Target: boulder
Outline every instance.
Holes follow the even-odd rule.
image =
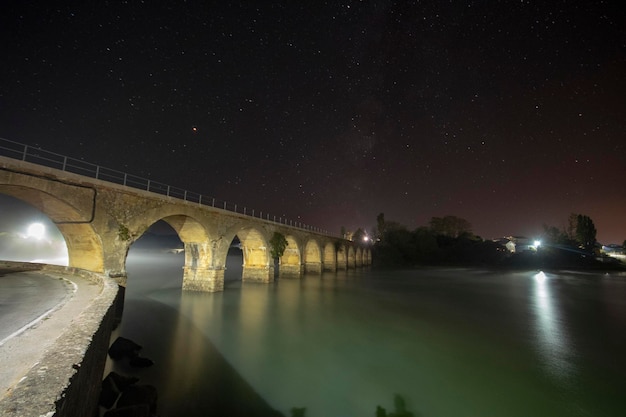
[[[112,410],[109,410],[103,414],[103,417],[151,417],[150,408],[147,404],[138,404],[140,405],[135,405],[116,408]]]
[[[125,357],[132,358],[138,355],[139,350],[143,347],[132,341],[132,340],[121,337],[118,337],[113,343],[110,347],[108,351],[109,356],[114,360],[118,360]]]
[[[137,356],[130,358],[129,364],[130,366],[135,367],[148,367],[153,365],[155,363],[150,359],[146,358]]]
[[[98,404],[108,409],[113,406],[121,393],[122,392],[131,385],[136,383],[139,379],[135,377],[128,377],[111,371],[102,382],[102,386]]]
[[[131,385],[122,393],[118,401],[117,406],[119,408],[138,405],[148,405],[150,414],[156,414],[157,400],[157,391],[155,387],[151,385]]]

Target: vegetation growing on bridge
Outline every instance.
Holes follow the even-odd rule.
[[[118,235],[119,239],[123,241],[127,241],[130,240],[131,237],[129,229],[124,225],[122,224],[120,224],[118,230]]]
[[[288,241],[284,235],[278,232],[275,232],[269,242],[270,248],[270,254],[273,259],[280,258],[284,254],[285,250],[288,245]]]

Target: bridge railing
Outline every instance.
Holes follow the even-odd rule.
[[[158,194],[224,210],[300,229],[336,237],[340,236],[323,229],[288,219],[282,216],[277,216],[241,205],[211,197],[120,171],[104,167],[42,149],[6,139],[0,137],[0,155],[7,157],[96,179]]]

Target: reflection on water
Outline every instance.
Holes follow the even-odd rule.
[[[562,382],[570,381],[573,376],[573,367],[570,361],[572,354],[565,326],[558,308],[558,302],[557,297],[552,295],[550,286],[551,280],[542,270],[534,275],[534,311],[536,318],[536,331],[538,338],[537,346],[543,360],[544,365],[550,374]]]
[[[223,415],[273,415],[273,408],[288,416],[291,407],[307,407],[307,417],[372,416],[378,404],[390,410],[394,393],[405,396],[408,408],[420,417],[471,416],[572,416],[621,415],[626,405],[619,389],[626,367],[623,355],[626,339],[626,288],[623,277],[581,276],[527,272],[496,272],[456,269],[432,269],[394,272],[352,271],[280,280],[272,284],[250,284],[230,279],[224,293],[182,293],[182,254],[165,259],[136,262],[129,259],[129,278],[124,316],[119,333],[144,345],[144,355],[155,360],[155,366],[138,372],[143,382],[156,384],[160,394],[159,413],[163,417],[180,415],[203,416],[216,409]],[[118,364],[125,373],[133,371]],[[235,404],[238,411],[226,408]]]

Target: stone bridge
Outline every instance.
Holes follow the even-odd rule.
[[[161,220],[169,224],[176,232],[184,245],[183,289],[210,292],[223,290],[227,252],[235,236],[241,241],[243,256],[242,281],[271,282],[274,278],[274,260],[270,257],[269,241],[275,231],[287,237],[288,245],[279,262],[280,275],[300,276],[304,273],[318,273],[358,267],[371,264],[371,250],[353,242],[315,231],[292,226],[261,218],[230,211],[84,176],[58,169],[0,156],[0,192],[17,198],[37,208],[54,222],[64,237],[69,255],[69,266],[102,273],[116,279],[120,285],[126,286],[126,259],[130,246],[152,225]]]

